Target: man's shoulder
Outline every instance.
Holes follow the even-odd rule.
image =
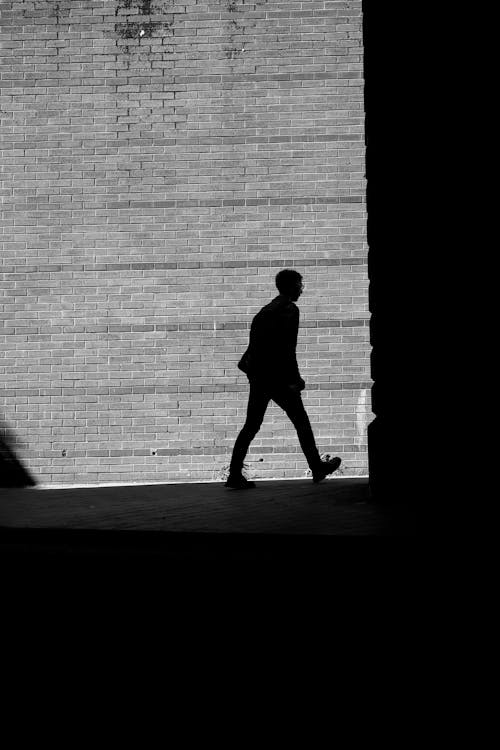
[[[262,307],[261,307],[254,317],[256,318],[260,318],[268,316],[277,311],[279,307],[279,302],[278,298],[276,298]]]
[[[278,296],[259,310],[253,318],[254,325],[263,326],[271,326],[296,322],[299,320],[299,309],[292,301],[286,300]]]
[[[262,308],[261,311],[282,313],[291,313],[293,314],[298,313],[298,307],[293,301],[284,299],[280,294],[269,303]]]

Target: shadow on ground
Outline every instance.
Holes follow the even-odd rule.
[[[178,560],[292,558],[305,554],[319,560],[328,556],[333,540],[342,536],[406,536],[415,534],[415,519],[406,505],[384,507],[371,502],[368,479],[330,479],[317,485],[308,480],[261,481],[254,490],[230,490],[218,483],[51,489],[3,489],[0,504],[0,542],[3,551],[25,553],[36,551],[52,554],[75,555],[159,555]]]

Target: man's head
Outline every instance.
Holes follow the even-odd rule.
[[[280,293],[285,296],[290,298],[293,302],[297,301],[303,289],[302,277],[301,274],[294,270],[290,269],[283,269],[276,275],[275,280],[276,286]]]

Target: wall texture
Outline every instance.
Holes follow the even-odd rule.
[[[252,316],[277,294],[273,277],[283,266],[300,270],[305,281],[297,355],[307,389],[303,395],[321,451],[341,455],[345,475],[367,474],[366,427],[371,418],[367,274],[361,2],[330,0],[150,0],[1,0],[1,285],[0,420],[16,435],[18,455],[41,484],[129,481],[220,480],[246,413],[247,379],[235,366],[246,346]],[[293,428],[274,404],[248,456],[248,476],[269,478],[305,476],[307,466]]]

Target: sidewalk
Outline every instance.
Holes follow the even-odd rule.
[[[11,549],[17,547],[86,552],[112,551],[157,553],[178,556],[228,554],[265,554],[278,544],[292,548],[313,541],[317,549],[337,536],[415,535],[414,521],[400,508],[384,508],[371,503],[367,478],[339,479],[324,480],[316,485],[309,479],[258,482],[255,489],[238,491],[225,488],[222,483],[194,483],[53,489],[13,488],[0,489],[0,544]]]

